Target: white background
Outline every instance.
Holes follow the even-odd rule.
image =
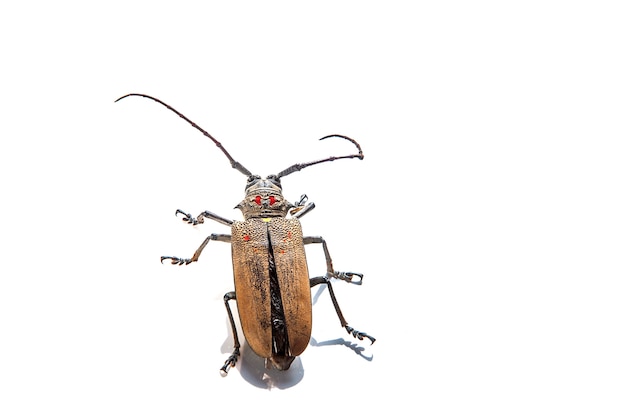
[[[14,2],[1,8],[1,164],[0,415],[137,415],[388,413],[435,415],[622,414],[626,411],[625,267],[626,229],[625,166],[626,16],[618,1],[422,2],[318,1],[310,4],[282,1],[254,2],[84,2]],[[374,346],[352,339],[340,327],[325,290],[314,289],[314,341],[287,374],[262,373],[262,365],[249,351],[225,379],[218,372],[232,345],[221,296],[233,288],[228,244],[210,242],[199,262],[185,268],[159,264],[159,255],[190,256],[207,234],[229,230],[214,221],[194,229],[173,216],[178,207],[196,215],[206,209],[236,220],[241,214],[232,207],[242,199],[245,180],[207,138],[160,105],[140,97],[112,102],[129,92],[147,93],[166,101],[218,138],[236,159],[256,174],[269,175],[296,163],[353,151],[350,144],[339,139],[316,141],[328,133],[347,134],[361,142],[366,159],[334,162],[309,168],[283,179],[285,197],[294,202],[305,192],[318,208],[302,219],[305,234],[326,237],[337,269],[365,273],[362,287],[336,282],[334,286],[348,323],[377,337]],[[308,249],[311,275],[325,271],[320,247]]]

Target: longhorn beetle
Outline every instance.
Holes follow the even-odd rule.
[[[151,99],[175,113],[209,138],[226,156],[234,169],[247,176],[245,198],[235,207],[242,211],[245,221],[232,221],[206,210],[195,217],[178,209],[175,214],[181,214],[183,221],[194,226],[210,219],[231,228],[231,234],[212,234],[205,239],[190,259],[162,255],[161,262],[168,260],[175,265],[187,265],[198,260],[205,247],[211,240],[231,243],[235,291],[224,294],[224,301],[232,330],[235,348],[221,368],[222,375],[227,375],[229,368],[234,367],[240,354],[240,344],[229,301],[236,300],[243,333],[253,351],[278,370],[288,370],[295,357],[303,352],[310,340],[312,323],[311,287],[325,283],[341,324],[349,334],[360,340],[367,338],[374,344],[375,338],[348,325],[340,309],[329,279],[334,278],[355,283],[360,284],[363,277],[361,273],[335,271],[325,240],[321,237],[303,236],[299,218],[314,208],[314,203],[307,203],[306,194],[295,205],[287,201],[282,196],[281,178],[310,166],[339,159],[364,158],[360,145],[354,140],[346,136],[334,134],[323,137],[319,140],[335,137],[347,140],[356,146],[358,153],[344,156],[334,156],[306,163],[297,163],[278,173],[264,178],[253,174],[241,164],[233,159],[220,142],[177,110],[157,98],[142,94],[133,93],[118,98],[116,102],[131,95]],[[309,278],[304,246],[308,244],[321,244],[325,255],[327,271],[324,276]]]

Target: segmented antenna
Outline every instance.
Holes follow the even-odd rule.
[[[190,124],[204,135],[213,141],[218,148],[223,152],[230,162],[231,166],[235,169],[247,176],[251,176],[251,172],[238,162],[234,160],[231,156],[219,141],[218,141],[206,131],[189,119],[184,115],[169,105],[158,99],[148,95],[136,93],[130,93],[119,98],[114,102],[117,102],[127,97],[131,96],[135,96],[147,98],[152,100],[164,106],[175,113]]]
[[[301,170],[307,167],[317,164],[321,163],[328,162],[340,159],[353,158],[357,158],[362,160],[364,157],[362,150],[359,144],[355,140],[343,135],[334,134],[323,137],[318,140],[322,140],[333,137],[337,137],[342,138],[351,142],[356,146],[359,152],[358,154],[355,154],[343,156],[332,156],[327,158],[306,163],[301,163],[295,164],[277,174],[276,177],[279,179],[290,174]]]
[[[232,167],[248,177],[252,176],[251,172],[237,161],[236,162],[219,141],[218,141],[205,130],[189,119],[184,115],[166,103],[154,97],[145,94],[131,93],[118,98],[115,103],[129,96],[136,96],[150,99],[164,106],[189,123],[190,125],[198,130],[205,136],[212,140],[215,144],[224,154],[228,159]],[[363,159],[364,157],[362,150],[358,142],[344,135],[333,134],[320,138],[322,140],[333,137],[337,137],[342,138],[351,142],[358,148],[358,154],[354,154],[342,156],[334,156],[306,163],[299,163],[295,164],[275,175],[275,178],[279,180],[280,178],[301,170],[305,168],[316,164],[333,161],[339,159],[354,158]]]

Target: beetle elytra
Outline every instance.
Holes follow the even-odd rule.
[[[280,370],[287,370],[295,358],[304,351],[310,340],[312,327],[312,309],[311,288],[319,284],[325,284],[342,327],[352,336],[361,340],[368,338],[373,345],[375,338],[349,326],[340,309],[331,284],[332,278],[360,284],[364,275],[359,273],[334,271],[326,241],[321,237],[303,236],[299,218],[314,208],[314,203],[307,203],[306,194],[295,205],[285,200],[282,194],[281,178],[310,166],[340,159],[363,159],[364,155],[359,144],[355,140],[343,135],[328,135],[319,140],[335,137],[347,140],[356,146],[358,153],[341,156],[334,156],[306,163],[295,164],[278,173],[264,178],[253,174],[231,156],[221,144],[207,132],[172,107],[160,100],[149,95],[132,93],[118,98],[116,102],[131,95],[150,99],[164,106],[178,115],[214,142],[229,160],[232,167],[247,177],[244,199],[235,207],[241,210],[244,221],[230,220],[206,210],[195,217],[180,210],[176,210],[176,215],[181,214],[184,222],[195,226],[209,219],[231,227],[231,234],[212,234],[205,239],[190,259],[163,255],[160,262],[167,260],[176,265],[186,265],[197,261],[204,249],[211,240],[231,243],[235,291],[224,294],[224,301],[232,331],[234,343],[233,351],[221,368],[222,375],[227,375],[229,369],[235,365],[240,355],[240,344],[235,322],[229,302],[236,299],[240,323],[246,340],[256,354],[266,359],[266,363]],[[305,249],[306,244],[321,244],[325,256],[327,272],[324,276],[309,278]]]

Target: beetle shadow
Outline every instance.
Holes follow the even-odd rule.
[[[284,389],[290,388],[296,385],[303,379],[304,371],[300,357],[296,357],[287,371],[281,371],[272,367],[266,368],[265,359],[255,354],[245,341],[242,353],[241,362],[239,370],[242,377],[251,384],[257,387],[269,390],[273,388]]]
[[[342,345],[352,350],[355,354],[369,362],[373,361],[373,355],[368,356],[362,353],[365,351],[365,347],[351,341],[340,338],[318,342],[314,337],[311,337],[309,345],[316,347],[330,346],[337,345]]]
[[[240,356],[236,367],[244,380],[256,387],[271,390],[272,388],[285,389],[295,386],[303,379],[304,371],[300,357],[296,357],[289,369],[283,372],[272,367],[266,369],[265,358],[259,357],[249,346],[245,338],[241,337],[241,330],[238,328],[241,343]],[[226,355],[232,353],[233,340],[230,324],[227,319],[227,338],[222,345],[221,351]]]
[[[312,305],[314,305],[318,302],[319,298],[326,288],[326,285],[319,285],[316,292],[312,297]]]

